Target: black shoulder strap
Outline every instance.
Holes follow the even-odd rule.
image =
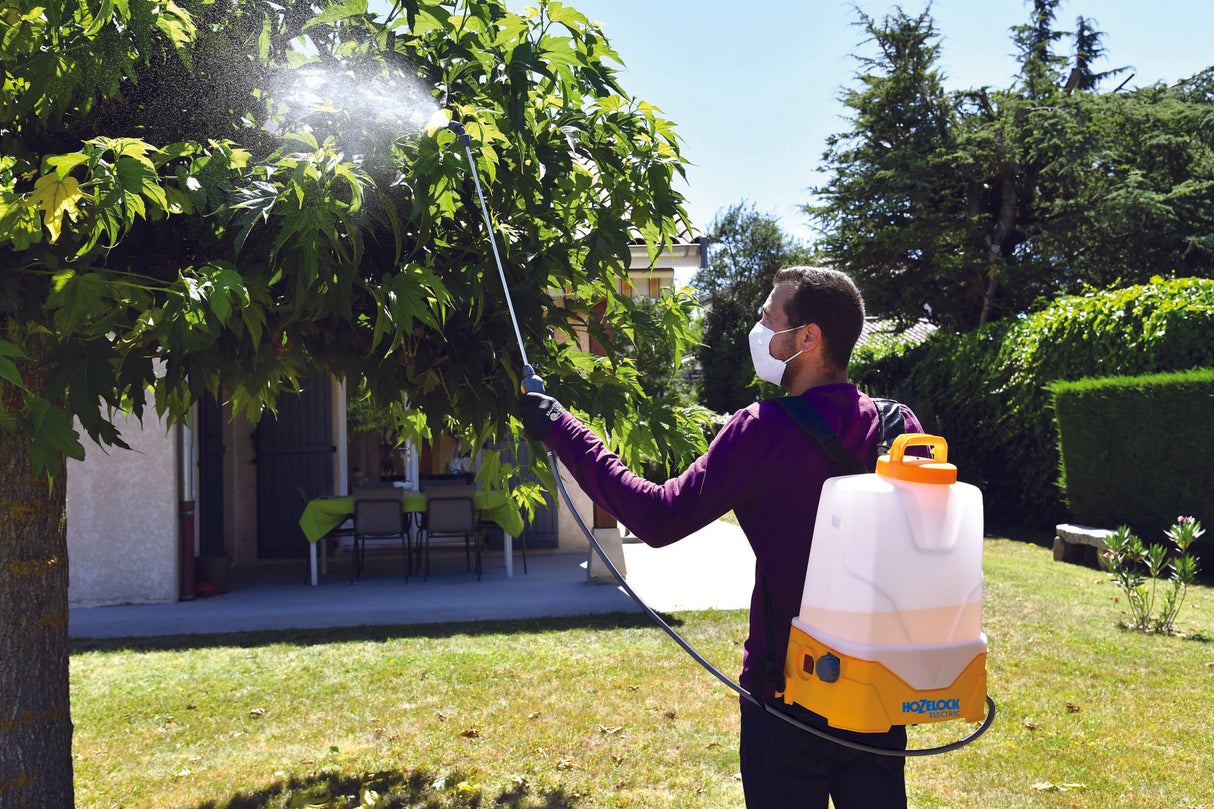
[[[877,408],[879,416],[879,434],[877,452],[878,456],[887,454],[891,451],[894,440],[905,432],[905,421],[903,411],[900,403],[894,400],[881,398],[872,399]]]
[[[850,474],[862,474],[869,471],[860,459],[848,451],[821,415],[807,400],[799,396],[788,396],[771,400],[790,416],[815,442],[832,462],[846,470]]]

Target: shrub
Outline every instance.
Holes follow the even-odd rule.
[[[1108,550],[1104,553],[1111,580],[1123,591],[1130,613],[1129,628],[1147,632],[1151,631],[1169,634],[1175,633],[1175,622],[1184,603],[1188,587],[1196,582],[1197,560],[1190,552],[1192,544],[1205,533],[1199,521],[1190,516],[1180,516],[1166,533],[1172,550],[1162,544],[1146,545],[1124,525],[1106,539]],[[1166,572],[1170,586],[1160,588],[1160,583]],[[1155,605],[1159,604],[1159,613],[1155,613]]]
[[[949,443],[949,459],[958,466],[960,478],[984,489],[987,521],[998,524],[1052,525],[1066,514],[1057,484],[1059,457],[1047,386],[1051,382],[1085,377],[1157,373],[1214,365],[1214,280],[1198,278],[1166,280],[1156,278],[1151,284],[1065,297],[1041,312],[1015,319],[1002,320],[966,334],[935,333],[922,348],[910,353],[914,361],[905,379],[895,380],[860,368],[854,377],[870,380],[869,393],[894,397],[912,406],[929,431],[944,436]]]
[[[1105,528],[1123,524],[1147,536],[1166,529],[1176,513],[1214,514],[1214,469],[1208,462],[1214,455],[1214,430],[1208,427],[1214,396],[1214,369],[1134,377],[1116,377],[1052,383],[1049,388],[1053,398],[1062,464],[1060,481],[1071,517],[1081,523]]]

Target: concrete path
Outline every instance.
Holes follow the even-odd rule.
[[[232,588],[225,594],[191,601],[162,604],[77,608],[70,613],[69,634],[81,638],[149,637],[188,634],[207,634],[272,629],[326,628],[348,626],[433,623],[493,619],[528,618],[640,611],[620,586],[588,582],[586,552],[533,552],[528,556],[528,574],[522,573],[522,560],[516,549],[513,578],[506,578],[501,554],[486,554],[482,580],[462,570],[437,573],[424,582],[419,575],[406,582],[392,564],[382,574],[370,569],[359,582],[351,585],[344,567],[331,566],[328,578],[315,588],[304,582],[304,563],[280,568],[282,575],[266,576],[263,568],[252,582],[234,574]],[[748,608],[753,579],[754,557],[741,530],[720,521],[667,548],[654,549],[642,544],[624,544],[628,584],[656,611]]]

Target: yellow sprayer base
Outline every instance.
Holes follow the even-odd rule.
[[[981,722],[985,715],[986,683],[985,653],[979,653],[950,686],[927,690],[915,689],[881,663],[843,655],[794,625],[791,629],[785,668],[785,689],[780,695],[786,704],[797,704],[824,717],[831,727],[859,732],[884,732],[894,725],[911,725],[959,719],[969,722]],[[838,679],[829,682],[835,671]]]

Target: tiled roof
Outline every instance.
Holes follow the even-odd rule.
[[[907,329],[901,331],[895,330],[893,321],[879,319],[874,317],[867,317],[860,336],[857,342],[857,346],[890,340],[897,340],[912,344],[922,343],[938,328],[925,320],[920,320]]]

